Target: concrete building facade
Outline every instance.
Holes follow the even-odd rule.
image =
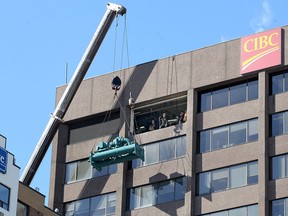
[[[288,211],[288,164],[288,60],[287,26],[281,27],[280,64],[244,74],[240,74],[241,66],[241,38],[162,59],[149,62],[119,71],[84,80],[75,96],[53,141],[51,168],[49,206],[53,209],[58,208],[63,215],[121,215],[129,216],[154,215],[232,215],[283,215]],[[145,149],[145,161],[136,160],[106,167],[100,172],[92,169],[88,161],[89,156],[99,142],[111,140],[117,136],[129,137],[139,143]],[[117,76],[122,80],[122,86],[116,96],[111,89],[111,80]],[[58,102],[65,89],[65,85],[57,89],[56,101]],[[129,102],[131,96],[135,102],[132,108]],[[261,36],[261,43],[264,50],[265,38]],[[272,39],[266,43],[276,44]],[[132,135],[129,127],[133,128]]]
[[[10,153],[10,152],[6,150],[6,139],[4,136],[0,135],[0,215],[3,216],[14,216],[16,215],[17,205],[18,187],[19,175],[20,169],[15,163],[14,155]]]

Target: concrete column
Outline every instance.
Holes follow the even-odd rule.
[[[268,102],[269,90],[269,83],[268,74],[264,72],[260,72],[258,76],[259,76],[258,83],[259,84],[258,91],[259,108],[258,123],[259,136],[258,139],[259,146],[258,171],[258,176],[259,198],[258,207],[259,211],[259,215],[269,216],[269,207],[268,192],[269,170],[268,144],[269,130]]]
[[[187,96],[187,120],[186,125],[187,123],[186,140],[186,155],[185,172],[187,181],[187,185],[185,197],[185,215],[193,215],[193,200],[195,196],[195,175],[193,167],[194,161],[194,156],[196,153],[196,133],[194,129],[194,122],[195,112],[196,112],[193,107],[194,107],[194,97],[195,99],[194,93],[194,89],[192,89],[188,91]]]

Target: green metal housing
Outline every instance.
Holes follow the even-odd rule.
[[[104,167],[110,165],[128,161],[139,158],[143,161],[144,161],[144,150],[139,144],[134,141],[131,142],[128,138],[118,137],[116,137],[113,141],[108,143],[104,142],[100,142],[96,147],[96,151],[90,153],[89,161],[93,167],[100,171],[101,171],[103,166]]]

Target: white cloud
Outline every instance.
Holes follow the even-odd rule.
[[[261,12],[254,17],[250,22],[250,25],[251,27],[256,33],[259,32],[263,31],[270,26],[272,19],[272,12],[268,1],[266,0],[264,0],[262,3],[262,5]]]

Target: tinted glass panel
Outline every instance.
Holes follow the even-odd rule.
[[[177,143],[175,143],[176,151],[176,158],[182,157],[185,156],[186,152],[186,137],[182,137],[178,138],[172,141]]]
[[[285,176],[285,156],[283,155],[275,157],[272,158],[272,179],[277,179],[284,178]]]
[[[212,130],[212,137],[211,150],[214,150],[224,148],[228,146],[228,133],[229,127],[227,126],[223,126],[225,127],[221,127],[213,129]]]
[[[198,176],[198,194],[209,194],[210,192],[210,187],[211,177],[210,172],[205,172],[207,173],[200,173]]]
[[[142,207],[155,205],[156,203],[157,192],[155,190],[153,185],[149,185],[141,187],[141,195],[140,206]]]
[[[249,142],[258,140],[258,119],[254,119],[249,121],[248,122],[248,132],[247,141]]]
[[[230,89],[230,105],[236,104],[238,103],[245,102],[246,100],[246,83],[238,85],[235,86],[232,86]]]
[[[201,107],[200,111],[202,112],[209,111],[211,108],[211,92],[206,93],[202,94],[201,95]]]
[[[214,109],[226,106],[228,105],[228,88],[226,88],[224,89],[218,90],[213,92],[212,95],[212,109]]]
[[[85,160],[86,161],[79,161],[78,163],[77,176],[77,180],[81,180],[91,178],[92,171],[92,167],[89,162]]]
[[[158,202],[156,203],[160,204],[173,201],[174,199],[174,185],[173,181],[168,181],[160,183],[159,182],[158,189]]]
[[[67,183],[71,182],[76,181],[76,167],[77,163],[76,162],[72,163],[66,164],[66,183]]]
[[[240,123],[234,124],[230,126],[230,144],[233,145],[241,144],[246,142],[246,122],[244,122]]]
[[[242,164],[240,165],[234,166],[230,168],[230,187],[233,188],[239,187],[243,186],[247,184],[247,171],[246,164]]]
[[[210,214],[210,216],[228,216],[228,211],[221,211],[223,212],[219,212]]]
[[[276,113],[278,114],[273,114],[272,117],[272,136],[275,136],[283,134],[283,113]]]
[[[284,119],[284,130],[283,130],[285,135],[286,134],[288,133],[288,112],[286,112],[283,114],[284,116],[283,115]]]
[[[253,206],[248,206],[247,209],[247,214],[248,212],[247,216],[258,216],[258,205],[251,205]]]
[[[284,76],[284,91],[287,92],[288,90],[288,73],[285,73]]]
[[[250,82],[248,82],[248,100],[253,100],[258,98],[258,80]]]
[[[205,130],[207,131],[201,131],[200,134],[200,153],[207,152],[211,150],[210,145],[210,130]]]
[[[159,161],[159,143],[154,143],[156,144],[150,144],[152,145],[146,148],[144,154],[145,152],[145,165],[156,163]]]
[[[280,199],[282,200],[276,200],[272,201],[272,216],[285,216],[284,213],[285,212],[284,207],[284,199]]]
[[[272,94],[275,94],[283,92],[283,74],[278,75],[272,76]]]
[[[211,188],[212,192],[221,191],[226,190],[228,187],[228,181],[229,173],[227,168],[223,169],[217,170],[211,172]]]
[[[248,186],[250,184],[254,184],[258,183],[258,161],[256,161],[248,163],[248,173],[247,171],[248,175],[247,182]]]
[[[170,140],[165,141],[161,142],[160,149],[159,154],[160,152],[160,161],[165,161],[170,160],[174,158],[175,158],[175,143]]]
[[[174,181],[175,189],[175,200],[183,200],[185,195],[186,187],[186,178],[179,178],[181,179],[176,179],[175,183]]]
[[[246,216],[246,209],[247,208],[243,207],[241,208],[240,208],[229,210],[229,216]]]
[[[90,202],[89,204],[90,200],[88,199],[84,199],[82,200],[76,201],[75,206],[75,215],[80,216],[85,216],[89,215],[89,211],[90,205],[89,207]]]

